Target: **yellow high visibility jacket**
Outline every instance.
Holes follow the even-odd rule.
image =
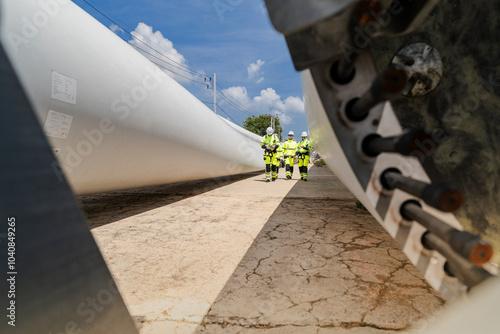
[[[293,140],[288,140],[283,143],[283,148],[285,157],[291,157],[295,156],[295,152],[296,152],[298,146],[296,141],[292,139]]]
[[[311,148],[311,144],[309,140],[307,139],[303,140],[301,140],[298,144],[297,152],[298,152],[301,154],[305,154],[309,155],[310,153]]]
[[[277,151],[276,158],[279,159],[282,157],[283,157],[284,153],[283,148],[283,144],[279,144],[281,145],[277,148]]]
[[[261,142],[261,146],[265,151],[264,150],[264,155],[272,155],[276,153],[277,149],[280,145],[280,144],[279,140],[276,134],[270,135],[265,134],[262,138]],[[274,146],[274,149],[271,148],[267,149],[265,145]]]

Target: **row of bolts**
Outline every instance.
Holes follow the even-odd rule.
[[[493,255],[493,247],[479,236],[466,231],[459,230],[424,211],[420,203],[413,199],[402,204],[400,208],[401,217],[409,221],[416,221],[428,230],[423,235],[421,241],[424,248],[437,251],[447,259],[444,269],[450,276],[455,276],[468,287],[473,287],[492,275],[480,266],[490,262]],[[381,174],[380,181],[385,190],[391,191],[397,188],[420,199],[428,205],[444,212],[455,212],[463,205],[463,197],[461,192],[451,185],[441,183],[430,184],[405,177],[397,168],[388,168]],[[394,98],[404,91],[408,83],[406,71],[397,65],[391,65],[385,69],[376,77],[368,91],[364,93],[361,97],[352,99],[346,104],[345,111],[346,117],[353,122],[361,122],[366,119],[371,109],[380,103]],[[398,153],[405,156],[420,154],[428,155],[430,152],[423,152],[419,144],[427,140],[433,140],[431,134],[426,129],[414,129],[397,136],[383,138],[376,134],[367,136],[362,142],[362,152],[368,156],[374,157],[384,152]],[[345,84],[351,81],[355,75],[355,59],[347,60],[342,56],[333,66],[330,73],[333,81],[339,84]],[[353,17],[359,26],[363,26],[370,21],[370,14],[374,9],[380,11],[378,1],[366,0],[359,3],[355,8]],[[353,36],[346,43],[350,43]]]

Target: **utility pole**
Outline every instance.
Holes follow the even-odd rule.
[[[271,116],[271,127],[274,131],[275,129],[275,123],[274,116]]]
[[[216,115],[216,73],[214,73],[214,79],[213,84],[212,82],[212,78],[208,78],[206,77],[205,76],[204,81],[212,84],[212,88],[214,92],[214,100],[213,104],[214,108],[214,112]],[[207,89],[210,89],[210,84],[207,84]]]
[[[216,73],[214,73],[214,81],[213,85],[214,97],[214,112],[216,115]]]

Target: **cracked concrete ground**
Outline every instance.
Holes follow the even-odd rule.
[[[306,183],[298,180],[285,181],[282,174],[277,182],[264,184],[262,174],[250,175],[81,197],[83,207],[88,216],[93,233],[127,304],[143,333],[287,333],[348,334],[391,333],[402,330],[442,308],[444,301],[427,284],[390,237],[370,214],[356,208],[353,197],[327,168],[313,167],[310,172],[310,181]]]

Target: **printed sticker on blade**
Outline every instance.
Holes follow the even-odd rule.
[[[74,79],[54,71],[52,71],[52,85],[51,98],[72,104],[76,104],[77,86],[77,81]]]
[[[71,127],[72,119],[73,121],[73,116],[68,115],[50,110],[49,110],[46,121],[44,127],[44,131],[47,136],[65,139],[67,138]]]

